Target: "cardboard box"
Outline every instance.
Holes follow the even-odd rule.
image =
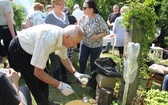
[[[114,88],[116,83],[116,78],[114,77],[109,77],[99,74],[96,76],[96,80],[97,82],[99,87],[102,88],[104,87],[109,88]]]

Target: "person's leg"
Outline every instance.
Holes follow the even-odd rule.
[[[123,53],[124,47],[118,47],[119,54],[120,58],[123,58]]]
[[[67,70],[63,64],[61,62],[61,71],[62,77],[62,81],[68,84],[71,84],[71,82],[68,78],[68,74]],[[68,50],[67,54],[68,52],[68,57],[72,63],[73,57],[74,48],[72,47],[70,48],[68,48],[67,52]]]
[[[25,86],[19,86],[19,91],[21,98],[22,101],[24,105],[32,105],[32,101],[29,89]]]
[[[74,47],[70,47],[72,48],[68,48],[68,57],[72,63],[73,59]]]
[[[95,69],[96,71],[96,65],[94,63],[97,58],[99,58],[102,50],[102,46],[100,47],[94,48],[90,48],[90,59],[91,71],[92,73]]]
[[[24,51],[23,50],[20,45],[17,38],[14,38],[14,40],[12,40],[10,44],[9,51],[11,55],[12,60],[13,60],[18,68],[24,79],[29,89],[34,97],[36,101],[37,105],[49,105],[48,92],[49,94],[48,90],[49,92],[48,88],[48,84],[45,83],[40,80],[36,77],[34,75],[34,65],[33,67],[30,63],[30,59],[31,61],[32,56],[28,54]]]
[[[50,66],[51,70],[49,70],[53,73],[53,77],[58,80],[60,80],[61,66],[61,62],[59,56],[54,53],[56,52],[52,53],[51,53],[49,57],[50,57],[51,64],[51,68]]]
[[[11,39],[12,41],[12,36],[10,32],[9,28],[7,28],[3,29],[1,32],[0,30],[1,38],[2,38],[4,43],[5,49],[7,51],[7,55],[10,67],[11,68],[12,68],[17,71],[18,70],[13,61],[11,60],[9,52],[9,46]],[[14,27],[14,29],[16,35],[16,31]]]
[[[162,90],[167,91],[168,91],[168,76],[167,74],[164,78],[162,88]]]
[[[106,47],[105,50],[102,51],[102,53],[108,53],[110,49],[111,45],[111,42],[108,42]]]
[[[89,53],[89,48],[83,44],[81,43],[79,55],[79,63],[80,69],[80,73],[85,73],[87,62],[88,58],[90,51]]]
[[[1,40],[1,38],[0,38],[0,55],[2,59],[2,62],[4,64],[4,68],[8,67],[8,59],[7,59],[7,52],[5,46],[2,44],[3,43],[3,40]],[[2,43],[1,42],[2,42]]]
[[[61,81],[67,83],[67,84],[71,84],[71,82],[68,78],[68,72],[64,65],[61,63],[61,71],[62,77]]]

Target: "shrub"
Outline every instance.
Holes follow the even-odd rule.
[[[25,14],[23,7],[14,3],[13,4],[14,16],[14,20],[16,24],[16,30],[21,30],[22,28],[22,23],[24,20],[26,16],[26,12]]]

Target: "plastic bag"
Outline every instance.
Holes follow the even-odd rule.
[[[118,72],[118,68],[116,63],[110,58],[108,57],[103,57],[105,58],[100,58],[96,59],[94,63],[96,64],[98,72],[103,75],[111,77],[122,77],[120,73]]]

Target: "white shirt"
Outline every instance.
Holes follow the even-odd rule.
[[[115,20],[113,28],[113,33],[116,34],[115,43],[114,41],[114,46],[119,47],[123,47],[124,45],[125,35],[126,29],[120,24],[123,18],[121,15],[119,18],[118,16]]]
[[[45,68],[47,60],[48,60],[49,54],[54,52],[56,51],[59,57],[63,59],[66,59],[67,57],[67,49],[66,47],[62,45],[63,31],[63,29],[57,26],[48,24],[42,24],[44,25],[40,25],[34,26],[30,28],[24,30],[18,33],[18,36],[21,47],[29,54],[32,55],[31,64],[36,67],[43,69]]]
[[[79,23],[80,18],[84,15],[84,12],[78,8],[74,10],[72,14],[77,20]]]

